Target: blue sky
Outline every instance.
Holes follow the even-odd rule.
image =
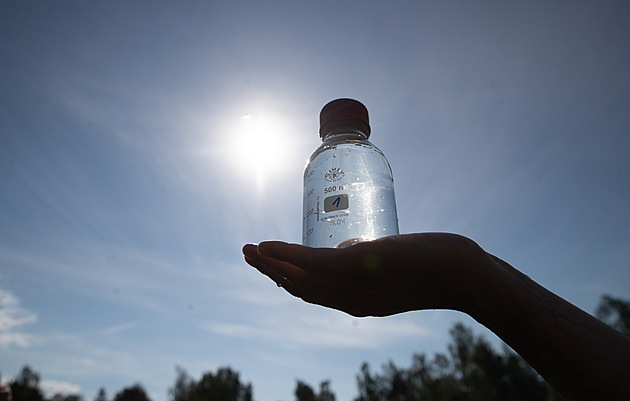
[[[387,155],[394,173],[401,232],[446,231],[464,234],[560,295],[591,313],[603,293],[627,298],[630,279],[630,46],[630,7],[624,2],[427,2],[328,1],[210,2],[29,2],[0,0],[0,369],[5,379],[16,375],[26,362],[42,375],[46,390],[78,391],[91,400],[102,385],[111,396],[125,386],[141,381],[155,401],[165,401],[178,364],[194,376],[229,364],[251,383],[258,401],[291,400],[296,378],[315,385],[328,378],[340,401],[356,396],[355,376],[364,360],[376,368],[390,359],[405,366],[414,352],[444,351],[453,322],[475,323],[460,313],[445,311],[424,311],[381,319],[357,319],[293,299],[242,261],[242,244],[271,239],[300,242],[303,163],[318,145],[318,113],[325,103],[340,96],[360,99],[370,110],[373,142]]]

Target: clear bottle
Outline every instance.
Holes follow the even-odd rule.
[[[303,220],[303,244],[312,247],[344,247],[362,241],[398,234],[398,224],[391,168],[383,153],[369,141],[370,131],[368,112],[364,104],[352,99],[336,99],[324,106],[320,114],[320,133],[323,143],[311,156],[306,165],[304,173]]]

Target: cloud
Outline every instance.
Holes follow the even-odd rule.
[[[81,389],[80,390],[80,386],[67,382],[52,380],[43,380],[40,384],[42,388],[47,395],[62,394],[79,394]]]
[[[107,335],[112,335],[120,333],[134,328],[138,326],[138,323],[133,322],[135,323],[125,323],[109,327],[103,330],[103,333]]]
[[[263,341],[275,343],[282,347],[344,348],[357,349],[375,349],[397,343],[402,340],[434,336],[433,331],[425,325],[418,324],[412,316],[394,316],[386,318],[362,318],[358,319],[340,312],[312,305],[290,296],[283,290],[278,288],[265,277],[249,269],[234,265],[227,269],[215,279],[222,298],[247,311],[238,320],[220,319],[200,323],[201,330],[229,338],[238,338],[250,341]]]
[[[263,338],[267,341],[271,340],[288,347],[301,346],[332,348],[345,348],[376,349],[405,338],[414,338],[432,336],[431,331],[403,317],[379,318],[367,318],[357,319],[340,313],[328,311],[316,311],[310,308],[310,313],[304,314],[301,308],[282,315],[270,314],[264,317],[248,323],[218,322],[208,322],[202,327],[207,331],[229,337],[236,337],[253,340]]]
[[[6,290],[0,289],[0,347],[5,348],[13,344],[22,347],[28,347],[33,341],[33,336],[20,331],[21,327],[27,324],[33,323],[37,321],[37,316],[36,314],[21,307],[19,299],[10,292]]]

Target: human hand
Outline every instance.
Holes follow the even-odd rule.
[[[324,248],[315,248],[275,241],[264,242],[258,245],[248,244],[243,247],[245,260],[291,294],[308,302],[340,310],[354,316],[385,316],[420,309],[454,309],[464,311],[472,289],[472,285],[479,273],[476,269],[487,261],[487,254],[472,240],[455,234],[435,233],[423,233],[392,236],[359,243],[342,249]]]
[[[427,233],[392,236],[360,243],[342,249],[309,247],[274,241],[244,245],[243,250],[246,261],[293,295],[308,302],[340,310],[354,316],[384,316],[420,309],[454,309],[468,314],[493,332],[522,356],[566,399],[587,400],[630,399],[629,377],[627,367],[630,354],[630,342],[626,336],[542,287],[504,261],[487,253],[471,240],[454,234]],[[581,352],[575,353],[577,343]]]

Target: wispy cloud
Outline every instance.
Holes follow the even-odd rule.
[[[231,304],[247,311],[238,320],[224,319],[208,321],[199,325],[202,330],[230,338],[240,338],[248,340],[262,340],[272,342],[282,347],[309,347],[367,349],[373,349],[393,344],[405,339],[433,336],[432,330],[425,325],[419,324],[410,317],[401,315],[387,318],[355,318],[340,312],[311,305],[290,296],[282,289],[278,288],[265,277],[242,266],[234,265],[217,278],[221,296]]]
[[[78,394],[81,390],[80,386],[67,382],[62,381],[50,380],[44,380],[40,383],[42,388],[47,395],[62,394]]]
[[[0,289],[0,347],[5,348],[11,345],[16,345],[20,347],[27,347],[32,344],[34,337],[21,331],[22,326],[36,322],[38,318],[36,314],[20,306],[20,300],[8,290]]]
[[[124,247],[90,241],[73,243],[83,256],[83,261],[76,258],[72,253],[74,249],[59,249],[49,253],[47,257],[30,254],[24,251],[2,248],[0,260],[38,272],[37,279],[44,281],[53,270],[57,278],[64,277],[57,282],[56,291],[66,290],[92,297],[108,297],[114,294],[117,302],[162,313],[173,313],[176,304],[184,303],[192,291],[191,286],[198,290],[211,281],[214,273],[211,268],[205,269],[193,266],[189,261],[178,263],[174,256],[162,257],[150,251],[141,252],[131,247]],[[86,266],[85,259],[90,259]]]
[[[138,323],[125,323],[121,324],[109,327],[102,330],[103,334],[108,335],[114,335],[134,328],[138,326]]]
[[[270,313],[261,318],[248,322],[230,322],[220,321],[207,323],[202,327],[209,332],[230,337],[238,337],[246,339],[259,339],[263,338],[267,341],[273,341],[287,347],[302,346],[337,348],[350,348],[373,349],[407,338],[414,338],[432,336],[430,330],[403,317],[395,317],[386,319],[376,318],[369,318],[357,319],[332,311],[311,309],[306,315],[299,306],[281,314]]]

